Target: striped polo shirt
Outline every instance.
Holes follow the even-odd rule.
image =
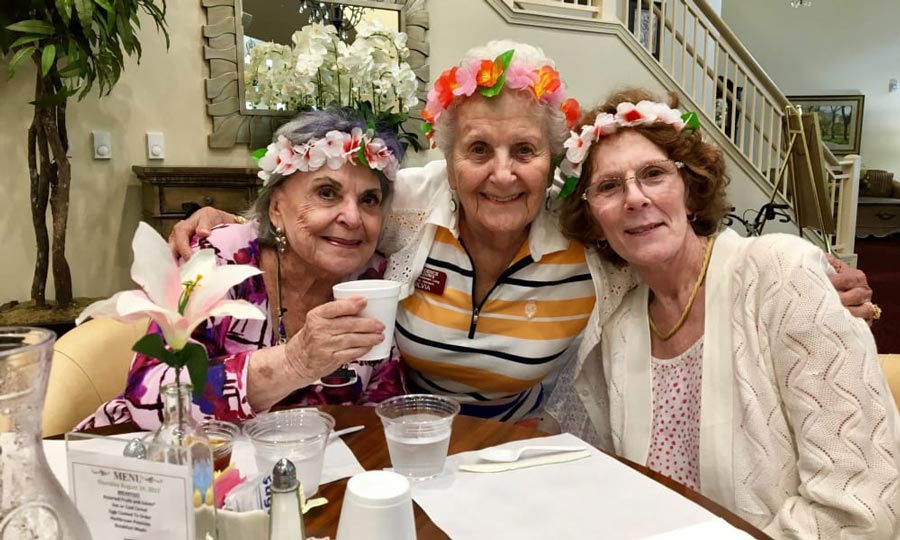
[[[562,249],[542,255],[538,261],[533,260],[527,240],[480,305],[474,305],[472,294],[476,277],[471,259],[463,244],[445,227],[438,226],[430,253],[416,282],[413,294],[401,302],[396,322],[398,344],[409,370],[410,391],[451,396],[462,403],[462,414],[507,421],[520,420],[539,407],[543,397],[541,381],[557,367],[558,359],[588,322],[595,300],[595,292],[586,263],[583,245],[569,240]]]

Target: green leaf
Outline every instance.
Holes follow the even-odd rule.
[[[427,134],[431,132],[433,128],[432,129],[432,125],[428,122],[422,122],[421,126],[420,127],[423,132],[423,133]]]
[[[514,50],[510,49],[497,57],[497,60],[500,60],[502,66],[505,73],[508,68],[511,62],[511,60],[514,54]]]
[[[72,63],[59,70],[58,73],[61,78],[65,78],[78,77],[83,76],[83,66],[79,63]]]
[[[154,333],[145,335],[133,346],[132,350],[138,353],[158,359],[164,363],[173,367],[180,367],[184,365],[178,355],[167,349],[162,336]]]
[[[85,35],[93,37],[94,33],[92,26],[94,6],[94,0],[74,0],[74,5],[76,13],[77,13],[79,22]]]
[[[56,56],[56,48],[54,44],[49,44],[43,48],[41,58],[41,72],[42,76],[46,76],[49,72],[54,63]]]
[[[94,0],[95,3],[100,6],[106,11],[109,13],[113,12],[114,10],[113,6],[106,0]]]
[[[557,199],[560,200],[564,199],[570,195],[574,192],[578,182],[578,177],[572,176],[566,178],[562,188],[557,196]]]
[[[57,10],[67,26],[71,18],[72,10],[73,6],[72,4],[72,0],[55,0],[55,3]]]
[[[30,57],[35,49],[34,45],[18,50],[13,56],[8,65],[8,76],[11,77],[26,59]]]
[[[206,382],[208,367],[208,361],[206,349],[201,345],[194,343],[189,343],[181,350],[177,354],[183,358],[184,364],[188,369],[193,389],[194,398],[202,395]]]
[[[52,35],[56,32],[53,25],[45,21],[31,19],[18,22],[7,26],[6,29],[12,31],[31,34]]]
[[[251,157],[257,162],[264,157],[267,151],[267,148],[260,148],[251,152]]]
[[[487,88],[483,88],[479,89],[479,92],[486,97],[494,97],[498,95],[502,90],[505,83],[505,72],[498,79],[493,86]]]
[[[25,44],[32,43],[45,38],[41,35],[31,35],[29,36],[23,36],[17,39],[10,45],[9,49],[15,49],[20,46]]]
[[[367,159],[365,151],[365,145],[361,144],[357,153],[357,157],[360,163],[361,164],[368,168],[371,168]]]
[[[685,112],[681,117],[682,121],[684,122],[685,126],[682,132],[687,135],[692,133],[700,129],[700,125],[698,115],[694,112]]]

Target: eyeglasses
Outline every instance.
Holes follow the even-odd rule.
[[[633,176],[643,192],[661,186],[674,177],[679,169],[684,167],[683,162],[666,159],[645,164]],[[601,204],[618,198],[625,193],[627,182],[632,177],[621,175],[602,176],[595,182],[586,188],[581,198],[591,204]]]

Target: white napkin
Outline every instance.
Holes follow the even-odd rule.
[[[479,462],[474,451],[451,456],[443,476],[413,484],[413,498],[436,524],[454,540],[512,540],[558,538],[615,538],[619,540],[639,539],[719,520],[716,516],[680,495],[595,449],[569,433],[540,439],[540,445],[571,446],[581,444],[588,448],[592,456],[580,460],[490,474],[456,471],[457,464]],[[511,448],[534,444],[534,439],[500,445]],[[722,521],[727,530],[731,527]]]
[[[363,468],[347,445],[339,438],[334,438],[327,444],[321,480],[323,484],[364,472]],[[43,446],[46,457],[52,471],[63,487],[68,493],[68,472],[66,458],[66,444],[64,440],[44,440]],[[249,477],[254,475],[258,472],[251,443],[241,435],[235,441],[232,453],[232,464],[241,471],[242,475]],[[130,434],[115,437],[127,440],[140,435]]]
[[[753,540],[753,537],[743,531],[735,528],[722,519],[713,520],[653,536],[646,540]]]

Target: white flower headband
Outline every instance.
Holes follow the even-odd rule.
[[[283,135],[279,135],[276,141],[268,146],[261,157],[256,155],[260,169],[258,176],[267,185],[273,174],[288,176],[297,171],[305,172],[318,170],[324,165],[333,170],[339,169],[347,162],[355,164],[354,159],[373,170],[379,171],[390,180],[394,180],[399,164],[396,158],[382,139],[373,136],[371,130],[364,132],[360,127],[354,127],[350,133],[334,130],[327,132],[324,138],[310,140],[300,145],[295,145]]]
[[[559,166],[561,172],[565,179],[564,185],[557,198],[561,199],[573,192],[581,174],[583,163],[591,148],[600,138],[615,133],[618,129],[658,123],[668,124],[680,133],[687,127],[690,133],[700,128],[696,113],[692,112],[683,113],[678,109],[674,109],[663,103],[653,102],[644,100],[637,103],[624,102],[617,105],[615,115],[605,112],[598,114],[592,125],[582,125],[580,134],[572,131],[570,136],[565,142],[566,153]]]

